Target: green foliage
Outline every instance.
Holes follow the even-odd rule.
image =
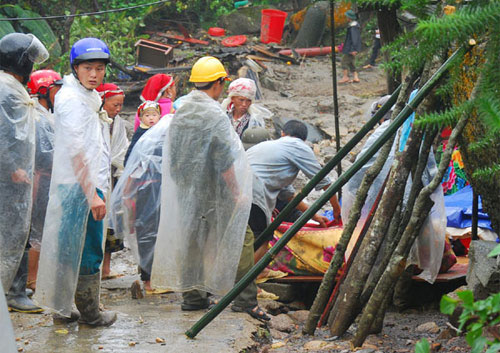
[[[70,42],[71,44],[84,37],[95,37],[101,39],[108,45],[113,60],[123,65],[129,65],[134,63],[134,45],[139,38],[146,38],[147,36],[137,34],[138,30],[145,25],[140,18],[135,18],[127,15],[123,12],[111,13],[104,18],[100,16],[89,17],[87,16],[76,18],[71,28]],[[70,72],[69,59],[69,52],[61,56],[54,64],[54,69],[59,72],[64,73]],[[108,67],[107,72],[108,77],[115,78],[118,72],[115,68]]]
[[[26,33],[32,33],[46,46],[51,56],[59,56],[61,53],[61,48],[55,35],[51,28],[45,20],[38,20],[36,21],[16,21],[18,26],[20,26],[19,30]],[[1,9],[7,16],[20,18],[25,17],[40,17],[39,14],[29,10],[26,10],[17,5],[3,5]],[[1,26],[5,26],[6,23],[9,24],[9,22],[2,22]]]
[[[445,314],[451,315],[458,306],[461,306],[463,310],[459,318],[459,330],[461,331],[465,328],[466,334],[465,338],[470,347],[472,353],[478,353],[483,352],[485,348],[488,348],[486,352],[497,352],[500,345],[500,341],[497,337],[491,341],[483,335],[485,330],[491,330],[496,331],[500,322],[500,292],[480,301],[474,301],[473,293],[469,290],[456,293],[460,299],[456,300],[446,295],[442,297],[440,305],[441,311]]]
[[[494,257],[500,255],[500,244],[496,246],[488,255],[488,257]]]
[[[0,21],[0,38],[1,38],[7,34],[15,32],[15,30],[13,27],[10,22],[4,21]],[[0,18],[4,18],[6,17],[0,14]]]
[[[426,338],[422,338],[415,346],[415,353],[429,353],[430,351],[430,345],[427,339]]]
[[[418,117],[414,123],[416,127],[432,126],[440,128],[447,126],[452,126],[465,114],[469,114],[472,110],[474,106],[474,101],[465,101],[460,105],[451,107],[440,113],[429,113]]]

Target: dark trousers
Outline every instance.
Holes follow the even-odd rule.
[[[237,282],[254,266],[254,249],[253,251],[254,235],[249,225],[247,227],[244,242],[240,259],[238,266],[235,282]],[[252,281],[234,300],[234,305],[243,308],[254,308],[257,304],[257,287],[255,281]],[[197,290],[183,292],[183,299],[185,304],[200,306],[208,304],[208,295],[206,292]]]

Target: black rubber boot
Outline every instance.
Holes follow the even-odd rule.
[[[27,280],[28,272],[28,250],[25,250],[19,267],[11,287],[7,295],[7,300],[9,311],[15,311],[25,313],[39,313],[43,311],[43,309],[39,307],[27,296],[26,289]]]
[[[117,317],[116,312],[100,312],[99,307],[100,279],[100,272],[92,275],[79,275],[75,298],[75,303],[81,315],[78,321],[80,323],[95,327],[102,326],[110,326],[116,321]]]

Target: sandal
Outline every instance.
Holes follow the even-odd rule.
[[[234,305],[232,305],[231,310],[235,312],[245,312],[249,314],[252,317],[260,321],[265,322],[270,321],[271,318],[266,314],[266,312],[257,305],[254,307],[250,307],[244,308]]]

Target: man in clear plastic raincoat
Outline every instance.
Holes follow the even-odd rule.
[[[105,112],[100,111],[101,99],[95,89],[102,83],[110,56],[109,50],[105,43],[95,38],[85,38],[76,42],[71,48],[70,61],[73,73],[64,77],[62,87],[55,98],[55,149],[47,215],[44,227],[35,300],[41,305],[51,309],[69,320],[92,326],[110,326],[116,319],[116,313],[99,311],[100,275],[100,268],[103,258],[103,222],[106,212],[104,197],[109,187],[111,158],[109,126],[110,120]],[[72,311],[73,297],[78,311]]]
[[[166,135],[163,154],[162,189],[162,205],[159,230],[154,257],[152,275],[152,286],[184,292],[182,310],[197,310],[207,308],[210,304],[207,293],[224,294],[232,288],[235,280],[240,278],[253,266],[253,234],[247,226],[252,196],[251,192],[252,174],[241,143],[226,115],[217,101],[224,88],[224,84],[227,74],[222,64],[218,59],[209,56],[199,59],[192,68],[190,79],[197,88],[184,97],[183,105],[176,111]],[[236,311],[244,311],[255,317],[265,320],[269,319],[257,304],[255,283],[251,283],[236,299],[232,309]]]
[[[52,166],[53,146],[54,135],[52,110],[54,98],[62,82],[54,83],[61,78],[59,74],[51,70],[40,70],[32,73],[27,85],[30,96],[35,98],[36,119],[35,120],[36,140],[33,183],[33,200],[29,238],[30,249],[26,248],[13,283],[6,298],[10,310],[27,313],[36,313],[44,310],[34,304],[27,294],[27,289],[36,282],[36,271],[48,198]]]
[[[10,289],[25,253],[29,232],[31,213],[35,143],[35,103],[29,96],[23,85],[27,83],[34,64],[44,62],[50,56],[43,44],[33,34],[11,33],[0,39],[0,153],[2,157],[0,161],[0,270],[2,285],[5,290]]]

